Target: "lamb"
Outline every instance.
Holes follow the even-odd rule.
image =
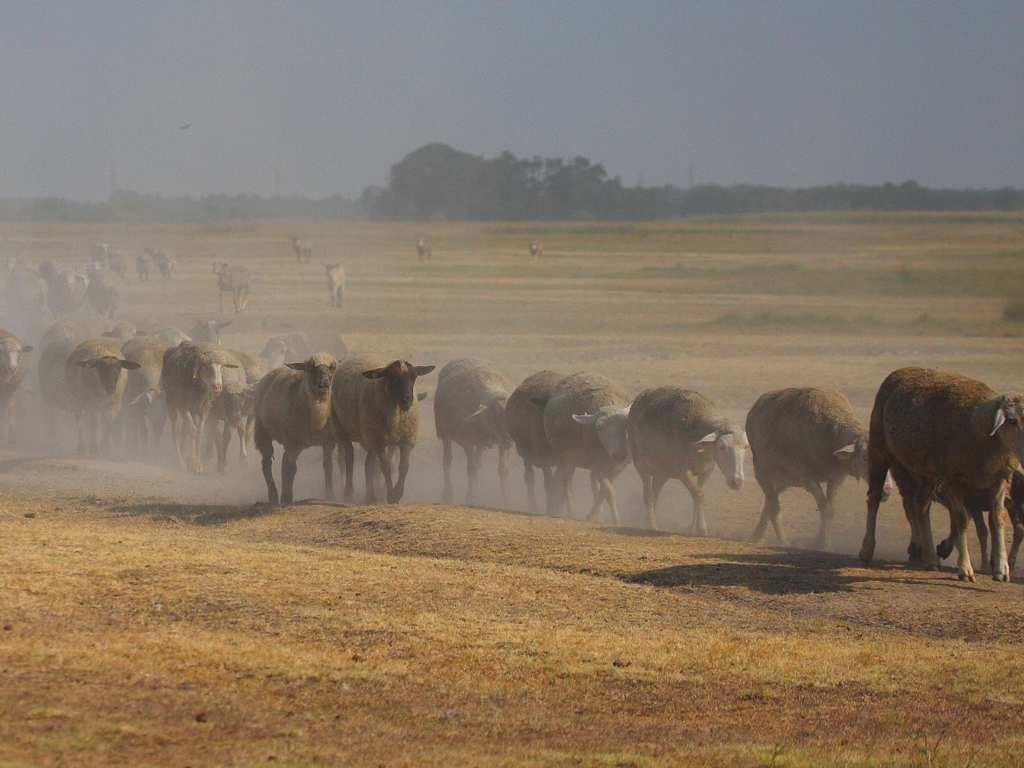
[[[535,397],[532,402],[543,409],[543,422],[546,437],[555,455],[557,467],[555,481],[556,495],[555,512],[571,515],[571,483],[576,468],[589,469],[594,502],[588,519],[597,520],[602,503],[606,502],[614,520],[619,522],[613,482],[629,458],[626,433],[629,398],[617,384],[598,374],[577,373],[564,378],[554,389],[549,398]]]
[[[99,316],[113,320],[120,305],[120,297],[117,288],[106,280],[102,274],[97,274],[88,282],[86,296],[92,308]]]
[[[548,400],[554,390],[565,376],[553,371],[545,370],[534,374],[523,381],[510,395],[506,404],[506,428],[524,464],[524,477],[531,512],[537,512],[534,467],[540,468],[543,474],[547,514],[553,514],[556,495],[553,483],[556,457],[544,431],[543,411],[535,405],[534,400]]]
[[[136,255],[136,271],[139,282],[149,282],[152,260],[147,248],[147,251]]]
[[[249,268],[242,266],[232,266],[224,262],[214,261],[213,266],[213,272],[217,277],[220,314],[224,314],[223,297],[225,292],[231,293],[235,313],[237,314],[245,310],[248,304],[251,285],[251,274]]]
[[[338,444],[344,452],[346,478],[345,499],[351,499],[353,494],[353,443],[359,442],[367,452],[364,468],[367,504],[376,503],[374,480],[379,470],[384,476],[388,503],[398,503],[402,498],[412,450],[418,437],[418,400],[415,394],[416,379],[433,371],[435,365],[415,366],[404,360],[396,360],[386,365],[376,355],[351,356],[340,365],[332,399],[333,421]],[[400,454],[397,480],[393,480],[389,451],[397,448]]]
[[[860,553],[861,560],[869,564],[874,554],[877,515],[887,471],[891,471],[902,497],[904,509],[912,529],[912,541],[927,567],[939,567],[928,515],[930,504],[936,496],[948,507],[958,559],[958,578],[973,582],[975,575],[965,537],[967,518],[966,499],[975,492],[990,497],[989,514],[994,580],[1008,582],[1010,575],[1002,523],[1005,510],[1005,497],[1024,450],[1024,393],[999,394],[983,383],[954,373],[932,369],[904,368],[892,372],[881,385],[876,396],[869,426],[869,483],[865,534]]]
[[[1013,538],[1008,557],[1009,571],[1012,577],[1018,553],[1024,538],[1024,474],[1018,470],[1013,473],[1007,497],[1007,510],[1013,529]],[[982,561],[992,567],[994,562],[989,558],[988,548],[989,531],[985,519],[985,512],[990,512],[992,498],[986,492],[975,492],[965,497],[965,505],[974,523],[979,541]],[[947,538],[937,545],[937,553],[940,560],[947,558],[954,550],[957,530],[953,527]],[[944,504],[940,490],[937,499]],[[915,552],[915,556],[919,557],[919,552]]]
[[[543,258],[543,247],[539,240],[533,240],[530,244],[530,248],[529,248],[532,259],[539,260]]]
[[[713,402],[699,393],[675,385],[643,390],[633,403],[628,413],[630,449],[635,467],[643,482],[643,492],[649,527],[655,528],[656,506],[661,490],[669,479],[679,479],[691,494],[693,514],[690,535],[707,536],[708,530],[704,509],[703,487],[717,465],[731,489],[739,491],[743,484],[745,451],[749,446],[746,432],[736,428],[719,415]]]
[[[432,258],[432,244],[429,237],[420,237],[416,245],[418,261],[430,261]]]
[[[231,325],[231,320],[220,321],[212,320],[206,320],[204,321],[198,321],[190,330],[188,334],[192,340],[196,342],[220,345],[222,341],[221,337],[221,333],[224,328]]]
[[[270,370],[283,366],[288,359],[301,360],[307,359],[314,351],[306,334],[301,332],[295,332],[271,337],[266,343],[260,355]]]
[[[443,484],[442,499],[450,504],[453,493],[451,477],[452,442],[459,444],[466,453],[468,477],[466,503],[471,505],[475,499],[478,475],[483,451],[492,446],[498,446],[498,475],[503,499],[507,497],[507,457],[511,442],[506,423],[506,405],[511,387],[510,381],[491,364],[482,360],[465,359],[450,362],[441,370],[434,401],[435,432],[443,445]]]
[[[291,240],[292,249],[298,263],[308,263],[311,261],[312,251],[311,245],[309,242],[292,235]]]
[[[324,264],[331,305],[337,308],[341,308],[343,304],[344,293],[346,285],[346,278],[345,271],[339,262],[332,265]]]
[[[15,395],[25,376],[27,369],[22,356],[33,351],[33,346],[23,344],[16,336],[5,330],[0,329],[0,409],[4,413],[6,424],[7,441],[9,446],[13,447],[16,441],[15,436]]]
[[[150,428],[152,428],[154,443],[160,439],[167,417],[166,401],[161,391],[161,378],[164,354],[171,347],[156,338],[142,336],[124,342],[120,350],[125,359],[139,364],[139,368],[129,371],[125,392],[127,437],[129,448],[138,446],[145,450],[150,447]]]
[[[122,404],[122,399],[127,383],[126,371],[136,370],[140,367],[138,363],[124,359],[121,350],[122,342],[112,339],[102,338],[83,341],[72,350],[65,364],[65,374],[71,408],[75,415],[78,438],[78,452],[83,455],[87,452],[93,455],[109,453],[113,433]]]
[[[212,345],[183,342],[176,347],[170,348],[164,354],[161,375],[162,388],[165,392],[169,417],[179,465],[187,466],[181,447],[187,430],[190,434],[192,445],[187,467],[193,473],[202,473],[203,467],[200,444],[214,402],[223,390],[223,369],[240,368],[239,364],[223,350]],[[179,419],[184,421],[179,428]]]
[[[318,352],[302,363],[290,363],[267,374],[255,388],[255,443],[262,456],[262,471],[267,487],[269,503],[275,506],[279,503],[290,504],[293,500],[293,489],[298,457],[306,447],[321,445],[326,497],[333,497],[333,455],[335,443],[335,432],[332,422],[332,391],[339,364],[329,355]],[[274,442],[282,443],[283,450],[280,499],[272,472]]]
[[[783,389],[763,394],[755,403],[748,414],[745,424],[752,452],[755,476],[765,495],[761,516],[751,538],[755,543],[761,540],[770,521],[780,543],[785,546],[786,540],[780,525],[780,494],[789,487],[802,487],[815,498],[820,516],[820,526],[815,546],[826,550],[831,548],[831,525],[835,512],[835,497],[848,475],[858,480],[866,477],[868,461],[867,431],[855,415],[848,399],[837,390],[808,387]]]

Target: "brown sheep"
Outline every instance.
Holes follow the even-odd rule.
[[[534,467],[540,468],[543,473],[547,515],[554,514],[554,506],[556,498],[553,469],[556,463],[556,457],[544,431],[543,411],[532,401],[537,400],[547,401],[559,383],[565,378],[564,374],[546,370],[534,374],[523,381],[510,395],[506,404],[506,428],[524,464],[524,479],[527,490],[530,510],[535,512],[537,508],[534,473]]]
[[[784,389],[765,393],[756,401],[748,414],[745,425],[752,452],[755,476],[765,496],[761,517],[752,535],[752,542],[761,540],[770,521],[780,544],[787,545],[780,524],[780,494],[789,487],[802,487],[815,498],[820,516],[820,526],[816,546],[827,550],[831,547],[830,530],[835,511],[834,499],[848,475],[859,480],[867,476],[867,431],[855,415],[848,399],[839,391],[809,387]]]
[[[626,421],[629,398],[619,386],[603,376],[578,372],[563,379],[552,391],[550,398],[534,397],[534,404],[542,408],[545,434],[556,457],[556,513],[563,512],[571,517],[571,484],[576,468],[589,469],[594,502],[588,519],[597,520],[602,503],[606,503],[617,524],[618,514],[613,482],[628,461],[628,447],[626,435]]]
[[[343,305],[344,294],[346,285],[346,274],[340,262],[332,265],[324,264],[329,292],[329,299],[332,306],[340,309]]]
[[[743,485],[745,452],[749,445],[745,431],[734,427],[718,414],[714,403],[699,393],[674,385],[644,390],[633,403],[628,414],[628,435],[634,465],[641,478],[649,528],[654,528],[657,500],[667,479],[680,479],[692,497],[693,515],[690,534],[704,536],[709,532],[704,512],[704,485],[717,465],[732,490],[739,490]]]
[[[276,506],[279,502],[278,490],[272,474],[273,442],[281,443],[284,450],[282,461],[280,503],[287,504],[293,502],[293,490],[298,457],[306,447],[321,445],[326,497],[333,497],[333,458],[335,434],[332,422],[332,391],[338,366],[333,357],[319,352],[303,363],[290,363],[267,374],[257,385],[255,395],[255,443],[262,456],[262,471],[267,486],[269,503]]]
[[[877,514],[886,473],[890,471],[901,493],[905,513],[911,525],[912,557],[918,555],[928,567],[939,567],[928,514],[934,497],[948,507],[958,556],[958,576],[962,580],[974,581],[974,572],[965,538],[968,513],[965,500],[975,492],[990,497],[989,525],[992,541],[993,579],[1008,582],[1010,575],[1002,524],[1007,490],[1024,451],[1024,393],[998,394],[984,383],[952,373],[931,369],[905,368],[892,372],[881,385],[875,399],[869,429],[869,481],[866,528],[859,558],[869,564],[874,554]]]
[[[213,266],[213,272],[217,277],[220,315],[224,313],[223,297],[225,292],[231,293],[235,314],[242,312],[247,308],[252,279],[250,271],[246,266],[230,266],[225,262],[214,261]]]
[[[179,465],[196,474],[203,472],[203,464],[200,449],[201,438],[205,434],[206,424],[215,401],[224,389],[223,378],[224,369],[235,369],[241,366],[221,348],[212,345],[183,342],[176,347],[169,348],[164,354],[161,375],[161,384],[166,396],[166,402]],[[191,437],[191,450],[188,462],[184,458],[182,443],[186,436]]]
[[[78,453],[85,454],[88,449],[89,454],[109,453],[113,433],[120,410],[127,381],[126,371],[139,369],[138,363],[124,359],[121,350],[122,343],[118,340],[103,338],[83,341],[74,348],[68,357],[64,367],[71,407],[75,415],[78,435]]]
[[[353,443],[359,442],[367,452],[364,468],[367,503],[376,503],[374,481],[379,471],[384,475],[388,503],[397,503],[402,498],[412,450],[418,438],[418,400],[415,393],[416,379],[433,371],[435,366],[415,366],[403,360],[396,360],[386,365],[376,356],[363,355],[349,358],[340,365],[333,400],[334,423],[340,449],[344,451],[346,479],[345,499],[351,499],[353,492]],[[397,480],[393,479],[389,452],[396,448],[400,453]]]
[[[24,379],[27,369],[23,358],[25,354],[32,352],[33,347],[29,345],[23,345],[16,336],[5,330],[0,329],[0,409],[3,413],[6,423],[7,443],[11,446],[15,446],[15,394]]]
[[[443,484],[442,499],[447,503],[451,502],[453,495],[451,476],[452,442],[459,444],[466,454],[468,476],[466,502],[471,505],[475,499],[478,475],[483,451],[492,446],[498,446],[498,475],[503,499],[507,497],[507,459],[511,441],[506,424],[505,409],[511,387],[509,380],[489,363],[481,360],[465,359],[450,362],[441,370],[434,400],[434,412],[436,433],[443,446]]]

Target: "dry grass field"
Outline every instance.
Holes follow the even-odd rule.
[[[34,373],[23,392],[18,448],[0,454],[0,765],[465,765],[1017,766],[1024,760],[1024,595],[1019,584],[959,583],[954,572],[910,570],[902,560],[909,533],[897,500],[882,507],[878,567],[865,569],[854,558],[863,530],[864,486],[850,481],[841,493],[833,553],[807,551],[818,522],[810,496],[792,490],[782,499],[793,549],[746,545],[762,501],[748,461],[747,484],[733,493],[717,475],[708,487],[710,539],[687,538],[690,499],[678,483],[665,488],[656,531],[642,530],[639,480],[630,467],[616,480],[625,526],[529,516],[515,459],[512,497],[501,511],[492,454],[485,459],[484,508],[440,506],[440,458],[427,399],[406,499],[398,506],[361,507],[323,501],[318,450],[303,455],[294,507],[269,510],[256,461],[231,466],[227,477],[182,475],[167,462],[76,458],[68,432],[56,443],[41,430]],[[1,224],[0,255],[79,264],[101,239],[132,255],[144,246],[165,247],[180,263],[174,282],[123,285],[123,316],[187,327],[218,310],[212,259],[246,264],[260,276],[249,309],[226,328],[225,345],[258,352],[269,335],[302,329],[327,348],[342,334],[348,346],[438,365],[467,354],[492,359],[516,381],[541,368],[606,373],[631,391],[672,382],[705,392],[738,422],[764,390],[791,385],[838,385],[866,419],[876,387],[893,368],[919,363],[958,370],[1003,389],[1020,389],[1024,326],[1003,321],[1004,307],[1024,290],[1024,218],[1009,215],[837,214],[690,220],[655,224],[396,224],[332,221],[245,222],[214,226]],[[344,309],[330,308],[321,262],[342,261],[350,278]],[[296,265],[287,238],[293,232],[313,242],[313,264]],[[414,243],[425,232],[433,238],[434,261],[417,264]],[[545,261],[531,262],[526,248],[534,237],[544,242]],[[456,454],[457,493],[465,482],[463,456]],[[933,524],[944,535],[947,522],[939,509]]]

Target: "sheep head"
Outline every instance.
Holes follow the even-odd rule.
[[[722,428],[706,435],[695,443],[695,447],[698,453],[702,452],[710,446],[713,450],[715,462],[731,489],[739,491],[745,478],[744,473],[745,454],[750,445],[745,431],[728,428]]]
[[[337,362],[332,356],[325,353],[316,353],[304,362],[286,363],[287,367],[304,373],[304,380],[306,385],[313,397],[318,403],[330,399],[333,384],[337,370]]]
[[[416,401],[415,394],[415,383],[417,378],[430,373],[435,369],[435,365],[415,366],[405,360],[395,360],[387,366],[362,372],[363,376],[369,379],[380,381],[389,400],[403,411],[409,411]]]
[[[1024,460],[1024,394],[1019,393],[1001,394],[996,400],[994,417],[990,436],[995,437],[1020,460]]]
[[[496,397],[489,402],[482,404],[472,413],[463,420],[465,424],[471,425],[490,438],[493,443],[503,445],[509,443],[511,439],[507,430],[505,413],[506,405],[506,397]],[[418,399],[425,397],[425,393],[418,393]]]
[[[868,468],[868,462],[867,439],[861,438],[854,442],[843,446],[832,452],[834,456],[849,475],[859,480],[867,476]]]
[[[572,419],[579,424],[592,426],[603,449],[612,460],[618,463],[625,462],[628,458],[628,440],[627,433],[629,407],[621,408],[606,406],[593,413],[573,414]]]
[[[0,381],[6,382],[12,379],[18,371],[21,361],[21,354],[33,351],[33,346],[23,346],[16,340],[12,338],[6,338],[0,345]]]
[[[107,355],[78,362],[79,367],[95,370],[105,394],[113,396],[116,392],[118,384],[123,370],[135,370],[141,367],[139,363],[122,359],[111,355]]]

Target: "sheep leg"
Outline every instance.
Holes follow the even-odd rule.
[[[249,423],[240,423],[235,426],[240,446],[240,462],[244,462],[248,457],[248,449]]]
[[[1007,582],[1011,581],[1003,525],[1003,518],[1005,511],[1005,500],[1009,482],[1005,480],[1000,483],[994,496],[989,515],[989,524],[992,548],[991,554],[993,566],[992,575],[994,580]]]
[[[820,549],[827,550],[829,541],[830,503],[825,493],[818,482],[809,481],[802,484],[804,488],[815,500],[819,515],[819,531],[815,540],[815,548]]]
[[[524,459],[524,481],[527,491],[528,503],[528,507],[531,513],[537,513],[537,501],[535,487],[535,477],[534,466],[528,461]]]
[[[279,502],[278,490],[273,477],[272,467],[273,459],[273,443],[269,435],[257,424],[255,435],[256,448],[261,454],[261,469],[267,486],[268,496],[268,501],[271,506],[277,506]]]
[[[928,569],[937,570],[939,566],[936,548],[933,537],[930,514],[935,488],[934,484],[922,482],[918,487],[913,499],[914,509],[914,521],[916,522],[918,550],[922,564]],[[965,521],[963,527],[967,526]]]
[[[393,478],[393,468],[387,448],[379,451],[378,456],[378,462],[384,478],[387,503],[397,503],[396,492],[396,487]]]
[[[467,484],[466,503],[468,507],[474,503],[476,495],[476,489],[480,465],[482,460],[482,448],[473,444],[464,446],[467,464]]]
[[[510,445],[502,442],[498,447],[498,457],[497,470],[502,501],[503,505],[507,503],[508,495],[508,483],[509,467],[508,462]]]
[[[703,509],[704,494],[702,488],[704,480],[693,475],[693,473],[687,470],[682,475],[682,481],[691,495],[693,508],[693,520],[689,531],[689,535],[702,536],[707,536],[708,531]]]
[[[594,522],[599,521],[600,515],[600,507],[603,500],[603,492],[598,478],[594,471],[590,471],[590,481],[593,499],[593,504],[587,519]]]
[[[330,500],[334,498],[333,468],[333,463],[332,459],[335,449],[334,443],[325,443],[322,447],[322,463],[324,475],[325,491],[325,498]]]
[[[448,438],[442,438],[443,458],[443,479],[442,502],[448,504],[452,503],[454,492],[451,477],[451,468],[453,460],[452,440]]]
[[[542,472],[544,480],[545,496],[545,504],[546,514],[550,516],[555,514],[554,506],[557,496],[557,490],[555,484],[555,473],[551,467],[543,467]]]
[[[294,482],[297,471],[297,460],[303,448],[290,447],[286,446],[284,450],[282,461],[282,491],[281,498],[282,504],[287,505],[292,503],[293,499]]]
[[[1011,517],[1013,528],[1013,538],[1011,547],[1008,556],[1008,569],[1011,579],[1014,570],[1017,557],[1021,544],[1024,539],[1024,521],[1021,521],[1017,515],[1011,513]]]
[[[224,294],[223,290],[219,290],[219,314],[223,315],[224,311],[223,300]]]
[[[668,480],[667,476],[658,475],[650,476],[650,484],[649,499],[647,511],[648,523],[648,528],[652,530],[657,530],[656,519],[656,511],[658,500],[663,489]]]
[[[232,436],[233,427],[229,421],[225,420],[220,438],[217,442],[218,457],[218,473],[225,474],[227,467],[227,456]]]
[[[342,453],[344,454],[345,488],[343,498],[346,501],[351,501],[354,496],[354,447],[351,441],[341,441],[339,448],[339,468],[340,468],[342,457]]]
[[[84,413],[76,411],[75,416],[77,443],[77,453],[80,455],[86,455],[86,447],[84,431],[85,430],[84,417]]]
[[[14,448],[16,441],[14,428],[16,407],[14,398],[13,396],[8,399],[6,406],[6,424],[7,440],[8,446]]]
[[[575,469],[572,465],[559,465],[556,471],[555,484],[557,494],[554,507],[553,506],[555,516],[561,516],[572,517],[571,503],[572,491],[572,481]]]
[[[867,509],[865,523],[865,532],[859,554],[859,559],[866,565],[871,563],[876,545],[876,533],[878,510],[884,494],[884,487],[887,474],[891,468],[885,463],[874,459],[870,461],[869,474],[869,484],[866,503]],[[899,485],[902,493],[903,486]],[[897,475],[894,471],[894,480]]]
[[[975,582],[975,575],[972,565],[966,535],[968,520],[968,513],[964,505],[963,500],[957,497],[944,498],[944,504],[948,507],[949,511],[951,530],[955,531],[955,542],[958,555],[957,565],[958,571],[958,578],[963,581]]]
[[[399,447],[398,477],[392,492],[389,496],[389,503],[399,503],[404,495],[404,488],[410,465],[412,445],[407,443],[403,443]]]
[[[607,477],[602,477],[600,483],[602,490],[602,494],[612,516],[613,523],[616,527],[620,525],[619,513],[616,500],[616,495],[614,485],[611,479]]]
[[[382,465],[387,462],[383,451],[379,451],[368,448],[364,465],[364,471],[366,487],[366,504],[375,504],[377,501],[376,486],[377,475],[382,471],[382,467],[378,467],[378,462]]]
[[[762,541],[770,521],[772,525],[780,546],[788,546],[788,543],[782,531],[780,521],[780,511],[781,507],[778,490],[772,487],[764,487],[764,501],[760,519],[751,537],[751,542],[756,543]]]

